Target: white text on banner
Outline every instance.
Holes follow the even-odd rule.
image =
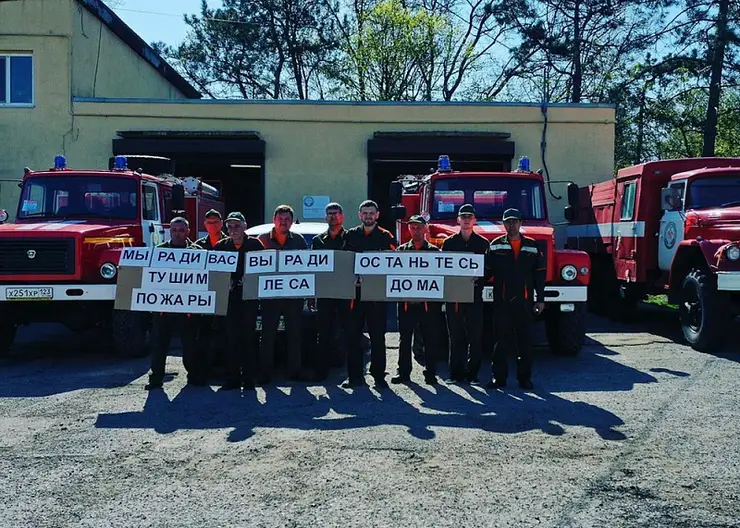
[[[412,276],[390,275],[386,277],[386,296],[390,298],[401,298],[442,299],[444,296],[444,277],[440,276]]]
[[[330,272],[334,271],[334,255],[333,251],[325,250],[291,250],[287,251],[280,251],[279,256],[279,260],[278,271],[288,273],[311,272]]]
[[[280,275],[260,276],[258,294],[259,298],[284,297],[311,297],[315,295],[315,276],[311,274],[304,274],[300,275]]]
[[[476,277],[484,275],[484,255],[469,253],[458,253],[409,251],[410,252],[380,252],[358,253],[355,257],[355,273],[359,275],[423,275]]]

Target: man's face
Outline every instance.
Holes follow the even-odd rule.
[[[425,236],[427,232],[427,226],[421,223],[416,222],[408,224],[409,231],[412,239],[414,243],[420,243],[425,240]]]
[[[274,227],[277,233],[283,235],[287,235],[292,225],[293,221],[290,213],[286,212],[282,212],[275,215],[274,220]]]
[[[329,227],[343,226],[344,217],[343,213],[336,209],[331,209],[326,212],[326,221]]]
[[[504,222],[504,226],[509,237],[514,237],[519,236],[522,223],[521,220],[515,219],[509,219]]]
[[[184,245],[189,235],[189,227],[184,223],[178,222],[170,225],[170,229],[171,243],[177,245]]]
[[[372,206],[360,208],[359,214],[359,218],[365,227],[371,227],[376,224],[379,217],[379,212]]]
[[[209,235],[220,235],[223,227],[223,221],[219,217],[215,216],[210,216],[204,220],[204,225]]]
[[[231,239],[238,242],[242,240],[244,236],[244,232],[246,228],[246,224],[238,220],[228,220],[226,223],[228,234]]]
[[[471,214],[464,214],[458,216],[458,223],[462,229],[472,230],[476,223],[476,217]]]

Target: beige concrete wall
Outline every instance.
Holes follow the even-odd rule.
[[[73,35],[72,39],[73,67],[72,95],[76,97],[123,98],[153,98],[162,99],[185,98],[182,93],[84,7],[76,3],[73,7]]]
[[[302,196],[308,194],[328,194],[351,209],[367,196],[367,142],[375,131],[441,130],[510,132],[516,144],[515,160],[522,155],[529,155],[534,170],[542,165],[539,148],[542,129],[542,118],[539,107],[492,105],[477,105],[311,104],[203,101],[192,103],[97,103],[93,102],[75,103],[75,119],[80,131],[68,148],[70,165],[81,167],[105,167],[111,152],[111,141],[118,130],[251,130],[259,132],[266,141],[266,215],[279,203],[288,203],[300,210]],[[599,107],[550,107],[549,113],[547,164],[553,180],[572,179],[581,185],[606,179],[612,176],[614,153],[614,109]],[[549,198],[552,221],[560,221],[565,200],[557,201]],[[554,186],[555,193],[565,196],[565,186]]]
[[[34,108],[0,107],[0,179],[18,179],[22,177],[24,165],[36,168],[47,167],[52,164],[54,155],[64,151],[65,147],[74,135],[74,121],[71,111],[70,88],[71,65],[69,60],[71,47],[71,0],[17,0],[0,2],[0,53],[15,52],[32,53],[34,60]],[[0,184],[0,207],[8,209],[14,218],[19,192],[16,184],[4,182]]]

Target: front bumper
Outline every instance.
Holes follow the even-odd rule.
[[[109,285],[103,284],[17,284],[9,285],[0,285],[0,302],[6,302],[11,303],[15,302],[64,301],[115,301],[116,287],[114,283]]]
[[[545,297],[544,302],[565,303],[586,302],[588,286],[545,286]],[[493,286],[486,286],[483,290],[483,302],[493,302]]]
[[[717,289],[720,291],[740,291],[740,272],[736,271],[732,272],[717,272]]]

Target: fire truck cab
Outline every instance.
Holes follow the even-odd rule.
[[[587,289],[590,277],[590,263],[588,255],[583,251],[555,250],[554,228],[549,221],[544,181],[541,172],[529,171],[529,159],[523,156],[516,172],[462,172],[453,170],[448,156],[442,154],[439,158],[437,171],[426,175],[405,175],[391,183],[390,197],[397,223],[397,238],[402,243],[409,240],[408,221],[412,215],[423,215],[428,221],[430,242],[440,247],[445,239],[458,231],[457,216],[461,204],[470,203],[476,208],[477,224],[474,231],[490,241],[506,233],[502,220],[504,211],[509,208],[518,208],[523,216],[522,233],[534,239],[544,256],[547,266],[545,297],[546,308],[543,314],[548,342],[553,352],[563,355],[575,355],[580,352],[585,336]],[[578,208],[578,186],[572,183],[568,185],[568,205],[565,209],[567,220]],[[492,321],[493,286],[485,286],[483,294],[487,321]],[[485,327],[485,333],[491,334],[492,328]]]
[[[20,325],[38,322],[60,322],[76,331],[98,326],[109,332],[112,348],[119,354],[136,355],[146,353],[147,319],[144,313],[114,310],[118,259],[122,248],[136,246],[151,247],[169,239],[169,222],[175,216],[185,216],[190,222],[192,240],[196,237],[205,212],[212,208],[225,212],[217,190],[193,177],[182,179],[174,177],[171,160],[164,158],[145,156],[117,156],[111,159],[109,170],[80,170],[68,168],[64,156],[55,156],[54,167],[44,171],[26,170],[20,183],[21,193],[14,223],[3,223],[8,214],[0,214],[0,277],[0,355],[8,352]],[[136,163],[135,169],[129,168],[129,163]]]
[[[581,208],[574,223],[568,227],[568,245],[589,252],[594,267],[589,296],[593,310],[621,317],[635,312],[636,303],[650,293],[667,294],[670,301],[678,305],[683,333],[688,343],[697,350],[710,351],[720,346],[728,324],[740,308],[740,158],[694,158],[650,162],[622,169],[614,179],[581,189]]]

